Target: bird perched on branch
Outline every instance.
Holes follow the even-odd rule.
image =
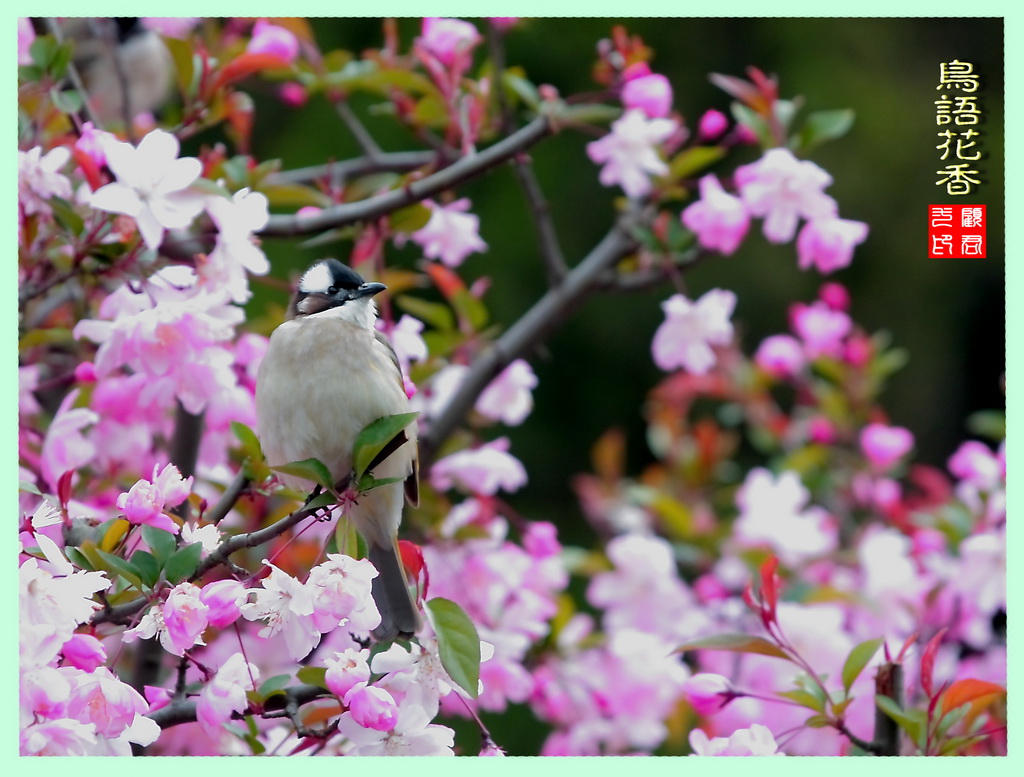
[[[360,431],[377,419],[411,411],[399,364],[388,339],[375,329],[376,308],[373,298],[386,288],[382,283],[365,282],[355,271],[333,258],[314,264],[303,274],[289,310],[289,318],[273,332],[258,374],[256,396],[259,436],[268,464],[276,466],[313,457],[323,462],[337,483],[348,477],[353,469],[353,446]],[[375,468],[373,477],[405,480],[373,488],[345,510],[367,542],[369,558],[380,574],[373,582],[373,596],[383,620],[373,634],[379,641],[414,633],[419,626],[419,613],[410,595],[397,547],[397,535],[405,497],[414,504],[419,500],[415,420],[405,431],[408,440]],[[314,483],[291,475],[280,475],[288,486],[309,491]]]

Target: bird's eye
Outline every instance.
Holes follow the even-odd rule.
[[[339,290],[339,286],[333,285],[328,288],[328,294],[332,295],[336,294]]]

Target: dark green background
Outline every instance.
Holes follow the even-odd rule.
[[[728,112],[729,98],[708,81],[708,72],[742,75],[749,64],[779,77],[782,97],[803,96],[806,111],[850,107],[857,113],[854,128],[846,137],[817,149],[812,158],[835,178],[828,192],[838,200],[842,217],[866,221],[872,230],[849,268],[829,276],[850,288],[854,319],[869,331],[886,328],[910,354],[910,364],[892,380],[884,402],[893,421],[914,431],[919,460],[941,466],[966,432],[963,419],[974,410],[1003,406],[999,382],[1004,368],[1003,141],[1003,31],[1001,19],[533,19],[507,35],[507,63],[522,66],[534,83],[550,83],[564,95],[595,89],[590,73],[597,41],[621,23],[655,50],[651,68],[671,78],[676,106],[692,127],[708,107]],[[648,293],[595,298],[531,360],[540,380],[534,412],[525,425],[509,430],[515,452],[527,465],[531,483],[512,498],[524,514],[570,527],[581,520],[568,484],[572,474],[587,468],[590,444],[612,424],[628,429],[633,472],[648,460],[640,408],[647,391],[662,376],[651,360],[649,344],[663,316],[658,303],[671,292],[667,286]],[[522,193],[508,169],[499,169],[462,188],[481,220],[481,235],[491,248],[466,260],[461,272],[470,279],[486,274],[495,280],[486,300],[496,321],[511,324],[544,290],[544,279]],[[768,334],[785,331],[788,304],[813,298],[823,276],[797,270],[795,245],[768,245],[757,224],[734,257],[705,263],[687,277],[692,297],[716,286],[735,290],[739,300],[734,318],[749,352]],[[577,261],[605,234],[619,190],[601,187],[584,147],[591,138],[570,130],[532,149],[536,172],[547,194],[569,263]],[[952,198],[935,182],[941,163],[934,114],[940,63],[954,59],[971,62],[981,77],[983,184],[975,194]],[[326,102],[317,97],[301,110],[289,110],[258,90],[254,153],[258,159],[281,158],[286,169],[359,154],[355,145]],[[988,257],[984,259],[927,259],[926,205],[945,202],[988,205]],[[321,50],[344,48],[356,52],[381,45],[380,22],[372,19],[317,19],[312,22]],[[266,242],[276,275],[286,276],[327,252],[346,258],[350,244],[305,251],[294,243]],[[387,117],[368,116],[365,121],[387,151],[414,148],[416,144]],[[389,261],[411,267],[420,257],[413,247],[391,253]],[[404,42],[418,33],[418,20],[399,20]],[[257,316],[270,297],[264,289],[251,303],[250,313]],[[356,108],[368,108],[375,100],[356,97]],[[757,153],[749,148],[740,161],[752,161]]]
[[[655,50],[652,69],[669,76],[675,91],[675,105],[692,127],[708,107],[728,112],[729,98],[707,81],[710,71],[741,76],[749,64],[779,77],[782,97],[803,96],[807,110],[853,108],[857,121],[848,136],[820,148],[812,157],[836,180],[828,192],[838,200],[842,217],[866,221],[872,231],[850,267],[829,277],[848,286],[853,299],[852,316],[869,331],[885,328],[910,355],[909,365],[892,380],[884,402],[893,422],[914,431],[918,460],[941,467],[967,433],[963,420],[973,411],[1004,406],[999,380],[1004,369],[1003,32],[1002,19],[539,19],[527,21],[507,35],[508,64],[523,66],[532,82],[553,84],[564,95],[596,89],[589,76],[597,41],[621,23]],[[651,338],[663,316],[658,303],[672,293],[668,286],[644,294],[594,298],[530,360],[540,379],[534,413],[523,426],[508,430],[513,451],[527,466],[531,483],[509,499],[525,517],[554,521],[571,542],[591,541],[569,483],[573,475],[589,468],[589,446],[611,425],[627,429],[632,473],[648,462],[641,408],[646,393],[662,376],[649,355]],[[469,280],[486,274],[495,280],[486,300],[496,321],[509,325],[544,291],[544,279],[523,197],[509,169],[498,169],[460,191],[472,199],[489,252],[471,256],[461,270]],[[714,286],[735,290],[739,301],[734,318],[748,353],[768,334],[786,331],[788,304],[814,298],[823,276],[797,270],[795,245],[772,246],[761,235],[759,221],[736,256],[700,265],[687,279],[693,298]],[[531,152],[570,263],[578,261],[604,235],[612,217],[612,200],[622,192],[598,185],[598,169],[585,155],[587,136],[569,131],[544,142]],[[934,105],[941,61],[970,61],[981,77],[983,184],[974,196],[950,197],[936,183],[940,161]],[[359,150],[328,105],[319,98],[300,111],[290,110],[256,88],[257,112],[254,152],[258,159],[280,157],[287,169],[357,155]],[[988,205],[988,258],[967,260],[927,259],[926,218],[928,204],[949,202]],[[358,51],[382,45],[379,20],[319,19],[313,23],[320,48]],[[328,252],[297,249],[295,243],[266,242],[276,275],[285,277]],[[387,151],[417,147],[387,118],[370,116],[365,121]],[[500,742],[514,753],[536,752],[541,732],[528,725],[518,738],[503,724]],[[284,296],[260,288],[249,309],[259,316],[269,299],[285,304]],[[410,247],[389,255],[389,262],[412,267],[420,255]],[[403,42],[418,33],[418,20],[400,20]],[[338,244],[329,250],[344,260],[351,246]],[[355,106],[363,110],[375,101],[356,97]],[[749,148],[739,162],[753,161],[757,153]],[[471,750],[472,733],[459,736]]]

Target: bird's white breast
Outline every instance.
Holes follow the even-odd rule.
[[[333,316],[313,316],[285,322],[274,331],[259,371],[256,395],[259,435],[268,464],[277,465],[313,457],[326,464],[337,481],[351,471],[351,454],[356,435],[367,425],[381,417],[411,410],[399,374],[385,346],[377,341],[372,330]],[[374,472],[379,477],[402,477],[411,472],[415,449],[415,422],[405,431],[411,439]],[[307,490],[311,484],[296,478],[283,477],[288,486]]]

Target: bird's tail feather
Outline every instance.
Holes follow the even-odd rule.
[[[411,635],[417,631],[420,625],[420,617],[417,608],[410,595],[406,578],[397,549],[397,543],[393,542],[387,545],[379,545],[372,541],[368,550],[368,558],[378,571],[378,576],[372,580],[372,594],[382,618],[381,624],[373,631],[373,636],[379,641],[386,641],[401,635]]]

